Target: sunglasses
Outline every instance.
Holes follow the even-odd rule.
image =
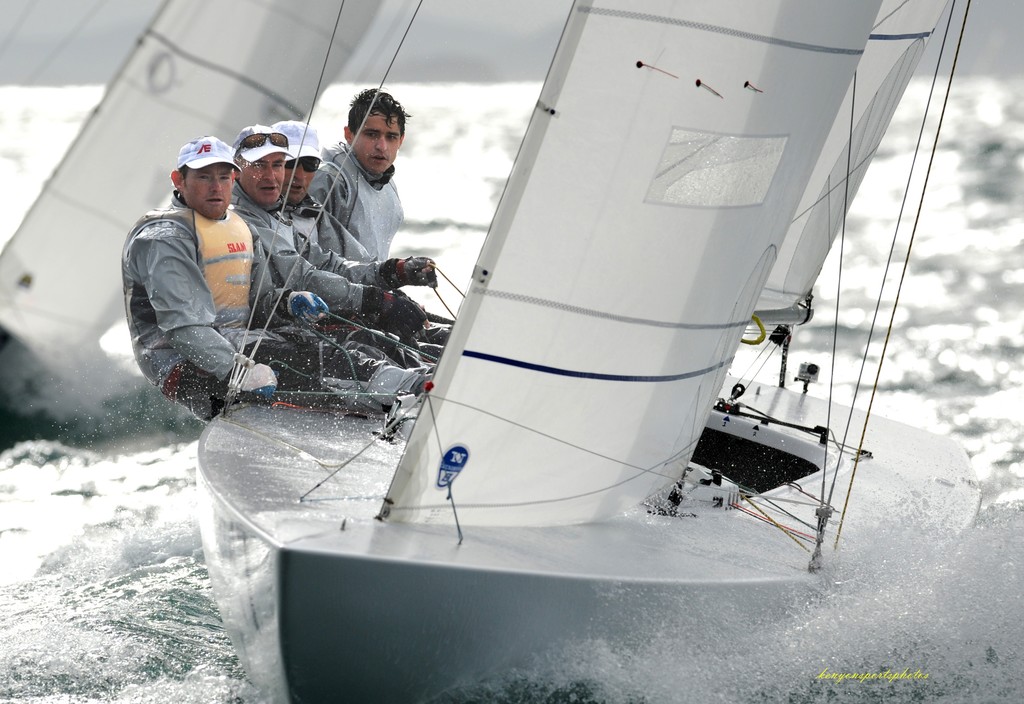
[[[239,144],[239,149],[252,149],[263,146],[269,140],[272,145],[277,147],[286,148],[290,145],[287,138],[283,133],[256,133],[243,138]]]
[[[296,167],[296,162],[305,172],[316,172],[321,162],[321,158],[310,156],[307,156],[285,161],[285,168],[291,170]]]

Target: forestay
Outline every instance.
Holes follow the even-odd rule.
[[[851,84],[803,197],[757,307],[758,313],[765,322],[794,322],[784,313],[804,300],[810,292],[861,182],[942,13],[946,0],[885,0],[874,23],[867,47],[858,67],[855,85]],[[854,147],[851,158],[849,151],[851,136]],[[846,177],[848,168],[851,173],[848,185]]]
[[[377,2],[347,2],[333,47],[330,43],[341,3],[337,0],[305,0],[300,7],[284,0],[212,3],[199,0],[166,1],[116,78],[111,82],[99,107],[87,122],[0,257],[0,326],[48,360],[61,350],[95,345],[102,334],[124,314],[118,262],[126,234],[140,214],[167,202],[171,190],[169,175],[180,145],[200,135],[215,134],[228,141],[246,124],[298,118],[310,113],[323,67],[328,80],[336,75],[377,11]]]
[[[475,271],[474,279],[381,514],[400,521],[454,522],[454,506],[461,524],[544,525],[594,521],[617,514],[681,476],[813,171],[878,14],[880,3],[734,2],[642,2],[625,0],[575,6]]]

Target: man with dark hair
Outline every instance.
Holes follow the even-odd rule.
[[[235,150],[215,137],[201,137],[182,146],[171,179],[175,189],[171,207],[150,212],[138,221],[127,237],[122,257],[122,273],[127,317],[137,364],[148,380],[161,389],[166,397],[187,407],[196,416],[207,421],[219,412],[231,397],[267,398],[284,392],[319,401],[330,395],[339,405],[383,413],[400,393],[420,393],[430,368],[408,369],[398,368],[380,350],[342,341],[334,344],[303,326],[325,316],[326,303],[310,291],[283,290],[274,275],[265,276],[268,259],[251,227],[228,206],[236,177]],[[249,329],[270,322],[275,327],[261,332]]]
[[[388,259],[392,240],[404,221],[404,213],[397,189],[392,179],[395,171],[394,163],[405,136],[406,120],[411,117],[390,94],[376,89],[366,89],[356,95],[351,104],[347,125],[344,130],[345,142],[323,149],[323,161],[309,189],[310,194],[360,242],[370,258],[382,262]]]
[[[285,187],[285,164],[296,159],[285,133],[259,124],[245,127],[235,139],[235,163],[241,171],[233,189],[232,202],[236,211],[252,226],[269,257],[271,269],[286,286],[306,289],[320,296],[333,312],[357,315],[375,327],[411,341],[423,330],[427,317],[420,306],[407,297],[394,295],[381,286],[354,282],[342,269],[316,265],[297,251],[292,220],[282,217],[281,210],[286,200],[281,196]],[[394,286],[415,283],[410,280],[394,281]]]
[[[309,189],[321,162],[321,149],[318,134],[314,127],[301,121],[288,120],[275,123],[271,128],[285,135],[295,158],[284,161],[284,202],[278,213],[283,220],[291,224],[294,236],[294,248],[316,268],[340,274],[355,283],[372,285],[390,290],[409,285],[437,287],[437,278],[434,261],[426,257],[393,258],[380,261],[371,258],[359,242],[309,194]]]

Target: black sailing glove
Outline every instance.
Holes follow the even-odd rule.
[[[427,257],[411,257],[404,259],[388,259],[381,264],[379,271],[382,278],[389,288],[398,288],[405,285],[428,286],[432,288],[437,288],[436,262]]]
[[[415,339],[416,335],[424,330],[427,317],[422,308],[412,300],[404,296],[397,296],[373,286],[364,286],[361,314],[374,321],[383,331],[394,333],[404,340]]]

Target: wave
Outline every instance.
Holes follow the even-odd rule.
[[[9,340],[0,353],[0,450],[13,447],[20,442],[30,440],[58,440],[71,446],[96,449],[151,447],[197,437],[202,427],[193,417],[165,399],[134,370],[125,368],[124,360],[95,357],[78,360],[73,374],[55,373],[16,341]]]

